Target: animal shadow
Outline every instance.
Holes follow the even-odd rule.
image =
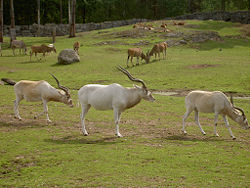
[[[89,139],[85,137],[83,139],[83,135],[82,137],[69,136],[67,136],[62,138],[56,139],[45,139],[46,142],[48,142],[56,144],[95,144],[104,145],[115,144],[121,142],[118,138],[113,136],[114,137],[107,137],[95,139],[89,138]]]

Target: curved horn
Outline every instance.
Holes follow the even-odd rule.
[[[123,68],[119,65],[119,67],[116,67],[117,69],[123,73],[128,76],[128,78],[132,81],[141,83],[143,86],[143,88],[147,88],[144,82],[143,81],[143,80],[136,78],[133,77],[127,70]]]
[[[56,80],[58,87],[59,88],[66,92],[66,94],[69,94],[68,89],[67,87],[60,85],[59,81],[58,80],[54,75],[50,73],[52,77]]]
[[[230,97],[230,101],[234,107],[233,99],[233,96],[231,94]]]
[[[233,107],[238,110],[242,113],[242,116],[245,116],[243,109],[242,109],[238,107]]]

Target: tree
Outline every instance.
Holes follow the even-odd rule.
[[[0,0],[0,43],[4,42],[3,41],[3,0]]]
[[[224,11],[225,11],[226,5],[226,0],[221,0],[221,10]]]
[[[68,13],[69,21],[68,22],[70,27],[71,23],[71,0],[68,0]]]
[[[76,33],[75,28],[75,14],[76,10],[75,12],[76,8],[76,0],[72,0],[71,5],[72,9],[71,7],[71,16],[70,31],[70,36],[68,37],[75,37],[75,31]]]
[[[37,9],[38,19],[37,24],[38,22],[38,27],[37,36],[40,36],[40,0],[37,0]]]
[[[63,9],[62,4],[62,0],[60,0],[60,23],[61,25],[63,21],[62,20]]]
[[[10,0],[10,10],[11,20],[10,35],[10,43],[12,40],[16,40],[16,37],[15,24],[14,9],[14,7],[13,0]]]

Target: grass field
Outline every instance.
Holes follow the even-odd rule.
[[[88,83],[110,84],[115,82],[127,87],[132,87],[132,82],[114,68],[119,65],[126,67],[127,49],[147,41],[148,45],[140,45],[144,52],[152,48],[153,44],[160,41],[170,40],[165,33],[150,31],[139,33],[134,33],[134,37],[127,35],[134,32],[130,26],[81,33],[77,33],[77,38],[57,37],[55,45],[58,53],[49,55],[45,59],[39,60],[33,57],[31,62],[29,56],[21,55],[14,56],[6,41],[2,46],[3,55],[0,59],[0,78],[6,77],[15,80],[46,80],[56,88],[56,83],[49,73],[55,74],[62,85],[70,87],[75,108],[70,108],[63,104],[53,102],[49,103],[49,116],[54,123],[47,125],[45,115],[36,120],[32,118],[43,110],[41,102],[33,103],[22,101],[19,110],[24,121],[14,119],[13,107],[14,95],[13,86],[0,85],[0,187],[250,187],[250,133],[231,120],[232,130],[237,139],[232,141],[221,117],[219,119],[218,132],[221,137],[215,137],[213,133],[213,114],[200,114],[200,121],[207,135],[203,136],[194,122],[194,113],[190,116],[187,122],[187,136],[181,133],[182,117],[185,112],[183,93],[196,89],[205,90],[219,90],[225,92],[235,92],[235,105],[244,109],[246,116],[250,117],[250,37],[245,33],[247,25],[235,24],[227,22],[205,21],[186,21],[186,27],[177,27],[168,22],[169,28],[174,32],[189,33],[195,31],[217,31],[221,38],[220,42],[211,40],[201,43],[192,43],[168,48],[166,60],[156,61],[153,56],[150,63],[128,68],[131,74],[144,80],[147,86],[153,91],[175,91],[180,93],[176,96],[164,96],[155,94],[156,102],[152,103],[143,101],[135,107],[124,112],[121,117],[120,132],[124,137],[116,138],[112,111],[97,111],[91,108],[86,117],[86,126],[89,136],[85,137],[81,134],[80,119],[80,109],[77,105],[77,89]],[[72,48],[74,41],[79,41],[82,45],[79,50],[81,62],[63,66],[57,64],[57,56],[60,51],[66,48]],[[51,43],[51,38],[43,37],[25,37],[21,38],[29,47],[34,44]],[[160,25],[161,21],[151,22],[155,27]],[[8,37],[3,40],[9,41]]]

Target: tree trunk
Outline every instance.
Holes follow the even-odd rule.
[[[71,17],[70,32],[70,37],[75,37],[75,14],[76,4],[76,0],[72,0],[72,8]]]
[[[4,42],[3,41],[3,0],[0,0],[0,43]]]
[[[192,13],[192,0],[188,0],[188,12],[191,13]]]
[[[40,0],[37,0],[37,6],[38,20],[38,27],[37,36],[40,36]]]
[[[157,0],[154,0],[153,3],[152,7],[153,5],[153,10],[154,18],[156,19],[158,15],[158,4]]]
[[[63,13],[62,4],[62,0],[60,0],[60,23],[62,24],[63,23],[62,18],[62,11]]]
[[[71,23],[71,0],[68,0],[68,12],[69,20],[68,22],[70,27]]]
[[[82,11],[83,19],[83,23],[86,23],[86,5],[84,4]]]
[[[225,6],[226,3],[226,0],[221,0],[221,10],[224,11],[225,11],[226,4]]]
[[[15,24],[14,9],[14,7],[13,0],[10,0],[10,10],[11,20],[10,35],[10,43],[12,40],[16,40],[16,37]]]

